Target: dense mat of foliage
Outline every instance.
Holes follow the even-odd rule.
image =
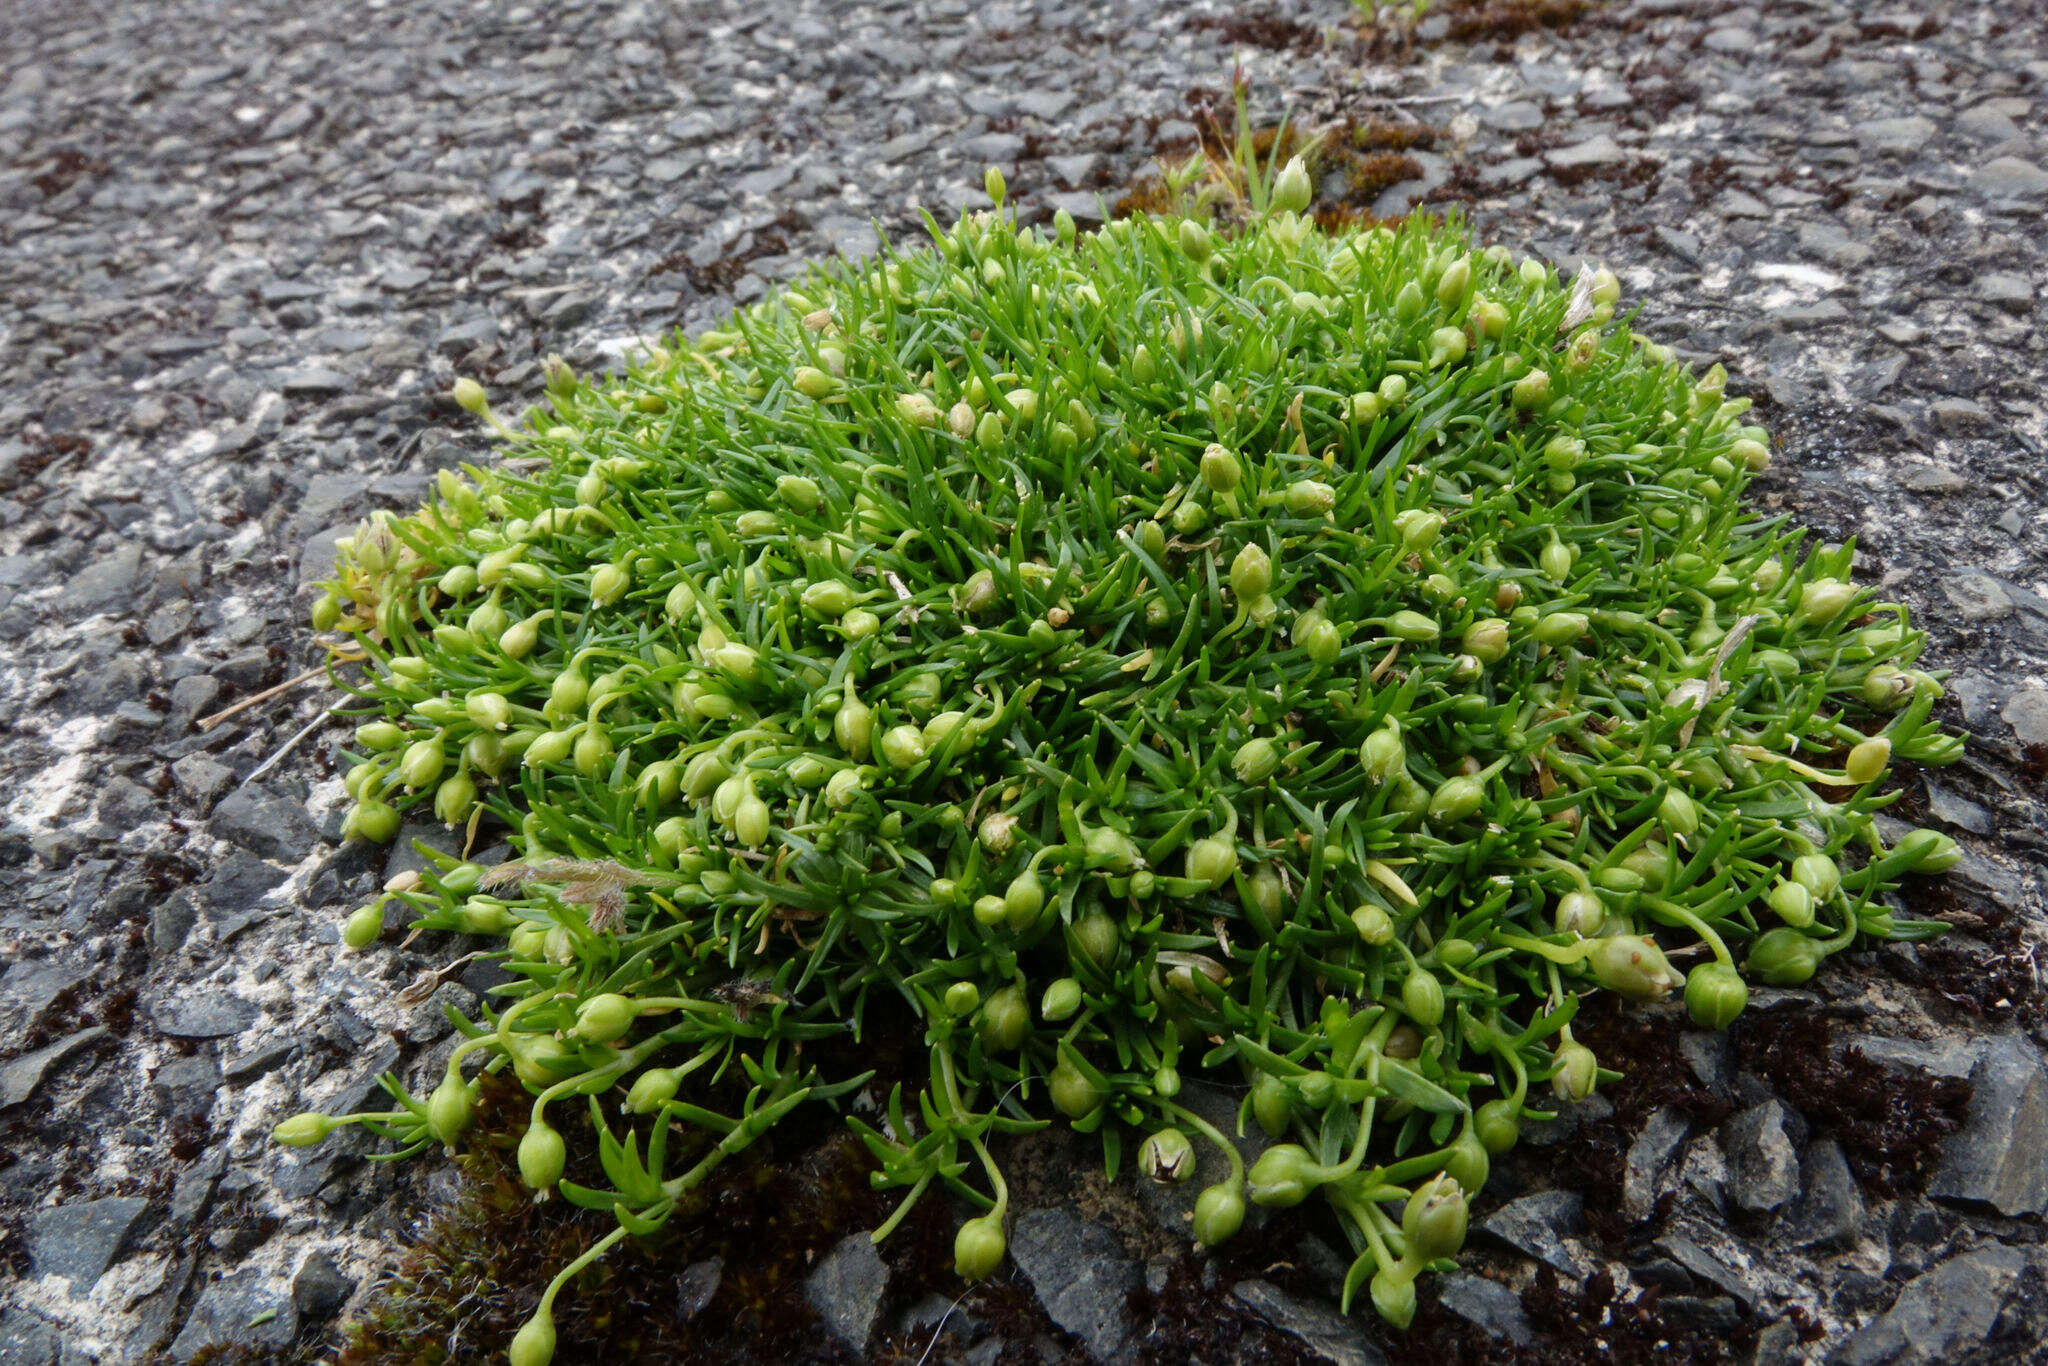
[[[1570,1024],[1582,993],[1683,997],[1699,1025],[1725,1027],[1755,982],[1797,984],[1855,940],[1934,933],[1886,909],[1896,878],[1953,863],[1953,843],[1921,830],[1887,847],[1872,823],[1892,756],[1947,762],[1961,746],[1926,723],[1939,684],[1911,667],[1924,638],[1847,581],[1850,553],[1744,511],[1738,495],[1768,448],[1716,371],[1698,379],[1614,319],[1618,282],[1473,249],[1455,223],[1319,232],[1297,164],[1278,177],[1241,232],[1148,217],[1050,237],[975,213],[923,250],[821,274],[599,384],[555,368],[546,410],[504,427],[505,462],[444,479],[428,509],[366,526],[348,543],[315,625],[347,633],[367,658],[351,831],[389,840],[407,809],[509,826],[519,859],[492,870],[450,861],[393,889],[424,927],[482,936],[517,980],[468,1034],[434,1093],[376,1114],[287,1120],[287,1143],[363,1122],[407,1151],[455,1141],[471,1118],[474,1064],[512,1068],[535,1096],[519,1162],[529,1185],[617,1215],[616,1239],[656,1229],[708,1170],[799,1104],[841,1100],[866,1077],[818,1074],[804,1042],[858,1034],[878,997],[907,1002],[928,1033],[930,1084],[858,1127],[905,1206],[939,1182],[986,1209],[959,1231],[958,1272],[979,1278],[1002,1263],[1007,1193],[985,1137],[1060,1119],[1163,1182],[1187,1177],[1195,1141],[1221,1145],[1231,1172],[1196,1201],[1194,1237],[1228,1239],[1253,1203],[1331,1202],[1357,1254],[1349,1283],[1397,1325],[1414,1313],[1416,1276],[1462,1246],[1467,1202],[1544,1093],[1583,1098],[1602,1074]],[[1196,1071],[1242,1090],[1241,1117],[1281,1141],[1246,1172],[1228,1137],[1175,1099]],[[564,1182],[563,1106],[594,1116],[608,1189]],[[521,1366],[552,1354],[550,1308],[570,1266],[512,1347]],[[382,902],[351,916],[344,937],[360,949],[382,932]],[[457,397],[495,423],[477,387]]]

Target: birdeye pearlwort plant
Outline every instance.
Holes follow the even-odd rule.
[[[958,1230],[957,1272],[972,1280],[1003,1263],[1008,1195],[988,1138],[1056,1122],[1099,1135],[1112,1170],[1130,1143],[1147,1179],[1186,1180],[1196,1142],[1220,1147],[1230,1174],[1195,1201],[1192,1237],[1217,1245],[1258,1205],[1328,1201],[1356,1255],[1344,1289],[1405,1326],[1419,1275],[1460,1252],[1469,1199],[1548,1099],[1581,1100],[1608,1074],[1571,1025],[1586,993],[1683,1000],[1700,1028],[1727,1027],[1756,983],[1795,985],[1859,939],[1919,938],[1943,928],[1892,909],[1898,879],[1953,864],[1956,846],[1927,830],[1887,843],[1874,825],[1891,761],[1952,762],[1961,742],[1928,724],[1940,685],[1914,667],[1924,636],[1850,581],[1851,552],[1744,509],[1741,491],[1770,449],[1716,369],[1695,377],[1616,318],[1617,279],[1474,249],[1456,223],[1319,232],[1299,164],[1273,175],[1247,224],[1144,218],[1045,235],[997,212],[970,214],[924,249],[826,271],[600,383],[553,366],[545,406],[508,426],[466,380],[456,398],[499,429],[503,460],[443,477],[429,507],[365,525],[346,543],[314,624],[363,658],[350,832],[385,841],[407,813],[509,828],[517,859],[491,869],[448,859],[392,890],[419,927],[475,935],[510,973],[430,1094],[376,1113],[289,1118],[275,1132],[294,1145],[360,1123],[407,1152],[455,1143],[470,1122],[477,1070],[509,1069],[533,1096],[518,1166],[533,1189],[616,1215],[617,1228],[556,1278],[510,1351],[520,1366],[551,1356],[553,1300],[580,1267],[620,1239],[655,1232],[710,1170],[799,1106],[842,1103],[869,1076],[820,1072],[817,1040],[858,1040],[886,997],[922,1022],[930,1080],[853,1123],[903,1207],[943,1185],[983,1210]],[[1194,1073],[1241,1092],[1240,1118],[1276,1140],[1247,1172],[1230,1137],[1176,1099]],[[562,1113],[587,1109],[607,1185],[566,1181]],[[367,949],[384,923],[382,902],[347,919],[347,945]]]

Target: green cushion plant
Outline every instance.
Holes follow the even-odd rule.
[[[1459,1252],[1468,1201],[1547,1093],[1580,1100],[1603,1074],[1571,1023],[1584,994],[1682,998],[1700,1026],[1725,1028],[1755,982],[1794,984],[1860,938],[1918,938],[1942,928],[1886,908],[1898,878],[1952,864],[1954,844],[1924,830],[1887,845],[1874,824],[1891,757],[1948,762],[1961,746],[1927,721],[1940,686],[1913,666],[1924,637],[1849,581],[1850,555],[1741,505],[1769,444],[1715,370],[1697,378],[1615,318],[1618,281],[1474,249],[1457,223],[1318,230],[1299,162],[1258,184],[1243,224],[1149,217],[1045,235],[996,212],[969,214],[925,249],[825,271],[597,383],[552,366],[545,407],[507,426],[467,380],[456,397],[500,429],[506,461],[442,477],[431,506],[358,531],[314,615],[365,655],[350,831],[388,840],[405,813],[509,827],[518,859],[491,870],[447,858],[393,890],[422,927],[478,935],[511,974],[429,1094],[376,1113],[287,1119],[276,1136],[297,1144],[359,1122],[408,1151],[454,1143],[471,1119],[474,1065],[511,1069],[535,1097],[518,1163],[533,1187],[617,1215],[618,1227],[558,1277],[511,1349],[519,1366],[549,1358],[554,1296],[591,1256],[661,1225],[711,1169],[799,1105],[837,1102],[868,1076],[819,1072],[817,1041],[858,1037],[883,997],[915,1013],[930,1053],[930,1083],[857,1128],[904,1209],[938,1183],[978,1206],[955,1245],[960,1275],[984,1277],[1003,1262],[1007,1191],[986,1139],[1058,1121],[1100,1136],[1112,1169],[1130,1135],[1149,1179],[1186,1179],[1196,1141],[1220,1146],[1230,1174],[1194,1202],[1193,1236],[1219,1244],[1256,1204],[1330,1203],[1357,1256],[1344,1289],[1405,1326],[1420,1273]],[[1180,1102],[1183,1074],[1221,1080],[1275,1143],[1247,1172],[1228,1134]],[[607,1186],[573,1184],[551,1108],[589,1111]],[[343,937],[362,949],[382,932],[381,901],[350,916]]]

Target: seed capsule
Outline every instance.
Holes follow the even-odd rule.
[[[1693,968],[1687,977],[1684,995],[1690,1017],[1699,1027],[1715,1030],[1726,1029],[1741,1013],[1748,1003],[1748,987],[1731,965],[1712,961]]]
[[[1193,1215],[1192,1230],[1199,1244],[1204,1247],[1213,1247],[1235,1235],[1242,1226],[1246,1212],[1246,1201],[1236,1188],[1227,1183],[1218,1183],[1204,1189],[1197,1198]]]
[[[1766,931],[1751,946],[1746,963],[1752,977],[1770,986],[1785,987],[1800,985],[1811,978],[1821,959],[1819,947],[1815,941],[1796,929],[1785,927]]]
[[[1655,940],[1648,936],[1617,936],[1593,940],[1587,962],[1602,985],[1633,1000],[1654,1001],[1667,995],[1684,980],[1671,966]]]
[[[1270,740],[1263,737],[1256,737],[1241,745],[1232,759],[1232,770],[1239,782],[1251,785],[1263,783],[1277,771],[1280,761],[1278,750]]]
[[[566,1144],[560,1133],[537,1117],[528,1127],[517,1148],[517,1163],[523,1183],[535,1191],[551,1190],[560,1179],[566,1163]]]
[[[322,1142],[338,1125],[338,1121],[322,1113],[309,1111],[294,1115],[274,1126],[272,1133],[273,1140],[287,1147],[306,1147]]]
[[[1252,542],[1247,542],[1233,559],[1228,576],[1232,593],[1242,602],[1261,597],[1267,593],[1272,583],[1272,568],[1270,558],[1262,547]]]

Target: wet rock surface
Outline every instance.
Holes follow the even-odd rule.
[[[1931,662],[1953,670],[1944,716],[1977,732],[1963,764],[1908,783],[1899,813],[1954,833],[1969,859],[1912,907],[1957,925],[1949,939],[1846,955],[1785,1005],[1843,1026],[1874,1070],[1806,1069],[1747,1018],[1731,1039],[1637,1050],[1631,1077],[1502,1161],[1474,1213],[1466,1280],[1425,1303],[1415,1331],[1482,1361],[1529,1343],[1547,1361],[1596,1355],[1574,1324],[1643,1314],[1694,1360],[2015,1361],[2038,1355],[2048,1140],[2038,973],[2048,829],[2048,341],[2043,335],[2048,10],[2037,0],[1878,9],[1844,0],[1612,0],[1563,30],[1469,27],[1443,6],[1407,53],[1358,41],[1350,5],[859,3],[505,6],[488,23],[443,2],[370,10],[319,0],[224,6],[15,6],[0,72],[0,690],[0,1122],[6,1129],[0,1224],[19,1253],[0,1287],[0,1356],[93,1363],[314,1345],[357,1308],[434,1199],[436,1163],[366,1165],[352,1146],[282,1154],[264,1136],[286,1113],[363,1102],[386,1067],[416,1081],[438,1065],[437,1011],[395,999],[442,952],[339,953],[338,919],[415,854],[338,848],[340,723],[313,724],[337,696],[316,679],[257,700],[316,664],[301,627],[306,587],[358,516],[413,501],[434,471],[482,455],[482,439],[443,396],[457,374],[482,379],[509,412],[536,395],[547,352],[596,370],[669,327],[700,327],[833,251],[857,255],[980,201],[983,164],[1001,162],[1023,213],[1094,219],[1243,62],[1256,111],[1432,124],[1423,178],[1386,191],[1380,211],[1461,204],[1482,236],[1572,267],[1595,258],[1620,274],[1650,333],[1698,364],[1721,360],[1781,444],[1759,505],[1860,545],[1860,569],[1931,628]],[[1045,1181],[1040,1208],[1018,1210],[1007,1291],[1041,1301],[1050,1358],[1142,1352],[1207,1314],[1242,1359],[1376,1362],[1404,1352],[1368,1315],[1336,1316],[1330,1272],[1303,1244],[1145,1277],[1172,1201],[1106,1225]],[[970,1294],[945,1323],[947,1360],[1025,1351]]]

